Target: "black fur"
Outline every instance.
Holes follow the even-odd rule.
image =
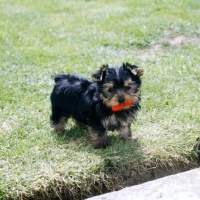
[[[67,119],[71,117],[76,120],[79,124],[83,124],[89,127],[94,148],[99,148],[107,146],[106,136],[106,132],[110,130],[118,130],[123,138],[126,139],[131,138],[130,125],[134,120],[137,112],[140,108],[139,102],[140,100],[140,94],[139,89],[141,85],[139,70],[141,74],[142,69],[128,63],[118,67],[109,67],[106,65],[102,67],[99,71],[92,75],[94,82],[74,75],[66,74],[57,75],[55,78],[55,85],[50,98],[51,100],[52,109],[51,122],[57,132],[64,130],[64,125]],[[137,100],[133,102],[131,106],[116,112],[113,112],[111,105],[117,101],[125,101],[125,97],[129,98],[129,95]],[[125,80],[129,80],[131,86],[124,86]]]

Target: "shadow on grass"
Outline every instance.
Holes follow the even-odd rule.
[[[102,157],[104,161],[103,165],[110,170],[111,169],[116,169],[118,168],[123,169],[127,167],[125,166],[131,162],[129,161],[141,162],[145,158],[144,157],[140,143],[140,141],[135,142],[131,141],[126,141],[120,138],[119,137],[116,132],[110,132],[107,134],[107,138],[109,145],[104,149],[94,149],[91,143],[91,139],[87,128],[83,129],[81,129],[75,126],[72,126],[67,129],[66,129],[64,133],[57,136],[57,141],[61,144],[71,148],[75,151],[78,152],[85,152],[93,154],[97,156],[101,156]]]
[[[87,132],[87,129],[81,129],[75,126],[69,126],[71,127],[67,127],[66,130],[59,134],[57,134],[56,139],[59,144],[69,147],[73,148],[75,151],[78,147],[79,148],[86,145],[89,141],[89,136]]]

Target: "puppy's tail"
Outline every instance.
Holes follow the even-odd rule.
[[[68,79],[69,77],[69,75],[65,74],[59,74],[57,75],[56,75],[54,79],[55,83],[63,79]]]

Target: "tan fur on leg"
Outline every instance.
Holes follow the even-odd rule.
[[[93,147],[96,149],[101,148],[105,148],[107,144],[106,137],[106,133],[101,133],[101,136],[98,135],[100,134],[96,131],[92,129],[89,129],[90,134]]]
[[[131,130],[130,129],[130,125],[126,125],[128,126],[123,126],[119,131],[120,137],[124,139],[124,140],[128,140],[137,141],[138,139],[138,137],[136,136],[132,136]]]
[[[65,129],[65,124],[67,123],[68,119],[69,118],[63,117],[62,117],[58,124],[54,125],[52,125],[54,129],[54,132],[57,133],[63,132]]]

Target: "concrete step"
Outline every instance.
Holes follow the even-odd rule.
[[[198,168],[186,172],[175,174],[177,175],[172,175],[152,181],[147,182],[142,184],[130,187],[128,187],[118,191],[105,194],[87,199],[88,200],[158,200],[200,200],[200,168]]]

